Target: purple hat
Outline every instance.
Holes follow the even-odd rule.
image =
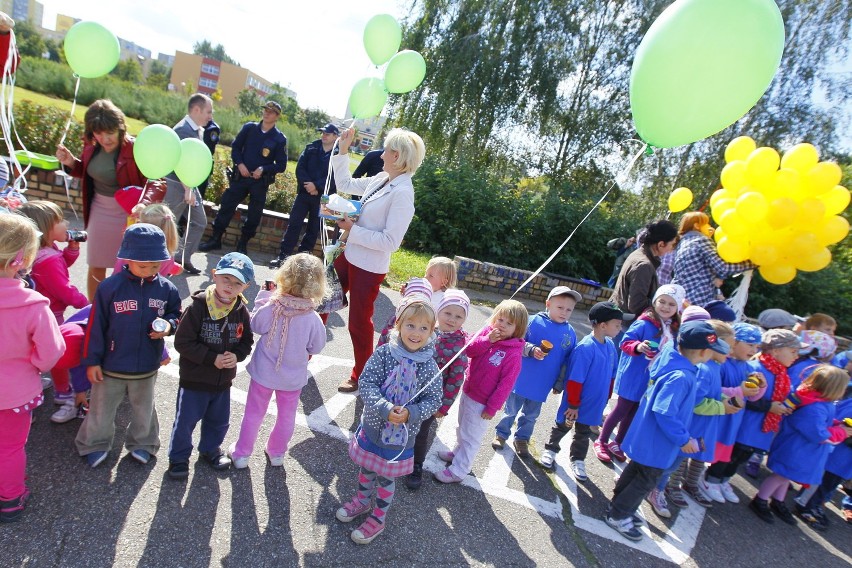
[[[462,307],[466,315],[468,314],[470,304],[470,300],[464,291],[456,289],[448,289],[445,293],[438,307],[437,313],[438,312],[442,311],[445,307],[454,305]]]
[[[404,298],[414,294],[419,294],[424,296],[430,301],[433,293],[431,285],[425,278],[414,277],[409,279],[405,286],[405,289],[403,293]]]
[[[681,322],[684,323],[691,321],[705,321],[711,319],[710,315],[705,309],[695,305],[691,305],[684,309],[681,318]]]

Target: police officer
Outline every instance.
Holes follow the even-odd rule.
[[[243,225],[236,251],[247,255],[247,244],[254,236],[260,222],[267,195],[268,187],[274,180],[275,175],[285,170],[287,161],[287,140],[283,133],[275,126],[282,111],[279,103],[270,100],[263,106],[262,121],[246,123],[236,137],[232,146],[232,159],[235,167],[229,188],[222,194],[220,208],[213,224],[213,233],[210,239],[199,246],[199,250],[204,252],[221,249],[222,245],[221,239],[231,220],[238,205],[248,196],[249,200],[247,219]]]

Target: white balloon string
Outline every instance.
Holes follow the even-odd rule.
[[[71,125],[76,107],[76,102],[78,94],[80,83],[80,76],[75,73],[73,76],[76,78],[76,81],[71,110],[67,121],[65,127],[64,131],[59,144],[64,144]]]
[[[731,296],[726,302],[732,309],[735,313],[737,317],[737,321],[744,321],[744,312],[748,298],[750,285],[753,278],[753,270],[746,270],[742,275],[742,280]]]
[[[17,139],[22,149],[26,149],[14,129],[14,117],[13,113],[15,76],[13,68],[17,59],[17,43],[14,31],[10,31],[10,42],[4,66],[2,70],[2,86],[0,86],[0,125],[7,147],[11,163],[10,178],[14,175],[14,180],[10,179],[12,188],[21,193],[26,192],[26,174],[31,166],[22,167],[15,151],[13,139]]]

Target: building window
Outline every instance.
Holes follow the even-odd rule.
[[[206,63],[201,65],[201,71],[204,73],[216,76],[218,76],[220,72],[220,67],[211,65]]]
[[[204,87],[211,89],[217,89],[217,81],[202,77],[199,80],[199,86]]]

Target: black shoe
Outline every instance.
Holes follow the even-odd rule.
[[[175,462],[170,464],[168,470],[168,476],[172,479],[184,479],[188,477],[189,473],[189,467],[187,462]]]
[[[202,453],[199,456],[212,467],[215,471],[223,471],[229,469],[232,463],[230,458],[219,450],[215,451],[216,452]]]
[[[271,268],[279,268],[285,262],[289,255],[283,254],[279,254],[276,258],[271,260],[267,265]]]
[[[205,252],[222,249],[222,244],[221,237],[215,237],[203,242],[198,246],[198,251]]]
[[[246,240],[240,239],[237,244],[235,250],[235,252],[247,255],[247,244],[248,240]]]
[[[819,515],[817,511],[814,511],[796,504],[794,506],[795,515],[800,519],[808,526],[819,531],[826,531],[828,528],[828,524],[824,518]]]
[[[416,490],[420,488],[422,484],[422,464],[415,463],[413,467],[412,473],[407,476],[405,482],[406,487],[410,490]]]
[[[774,521],[774,517],[766,500],[755,497],[749,504],[749,508],[762,520],[773,525]]]
[[[183,266],[183,268],[184,272],[188,274],[195,275],[201,274],[201,270],[195,267],[194,266],[191,262],[187,262],[181,266]]]
[[[797,521],[786,505],[783,501],[778,501],[773,499],[769,505],[771,511],[784,522],[790,525],[796,525]]]

